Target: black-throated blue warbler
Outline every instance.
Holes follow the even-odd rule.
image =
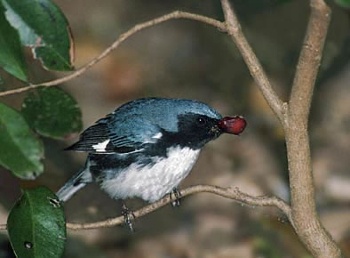
[[[82,132],[79,141],[67,148],[69,150],[87,152],[88,154],[85,167],[68,181],[56,194],[61,201],[66,201],[76,192],[88,183],[95,182],[114,199],[125,199],[133,197],[138,197],[149,202],[153,202],[172,192],[179,194],[176,190],[179,184],[189,173],[195,163],[202,148],[206,143],[219,137],[222,133],[239,134],[243,131],[247,123],[241,116],[223,117],[215,110],[202,102],[192,100],[180,99],[152,98],[143,98],[126,103]]]

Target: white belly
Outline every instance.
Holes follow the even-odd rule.
[[[198,157],[200,150],[193,150],[189,148],[183,148],[177,147],[168,149],[167,158],[157,158],[157,162],[153,165],[144,166],[136,165],[131,165],[119,174],[117,178],[106,181],[101,184],[102,189],[108,193],[112,198],[119,199],[124,199],[132,197],[138,197],[150,202],[153,202],[158,200],[178,186],[181,181],[187,176],[195,163]]]

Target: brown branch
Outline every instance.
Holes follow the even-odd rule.
[[[291,192],[291,198],[292,216],[294,223],[294,227],[300,239],[315,257],[341,257],[341,251],[327,231],[323,227],[320,222],[317,214],[315,200],[315,191],[313,181],[311,158],[308,131],[308,121],[311,102],[316,78],[329,25],[331,12],[327,5],[321,0],[311,0],[311,12],[303,45],[299,59],[290,97],[288,115],[288,124],[285,128],[288,158],[289,172]]]
[[[74,72],[64,77],[54,80],[46,82],[35,84],[25,87],[6,91],[0,92],[0,97],[24,92],[35,89],[42,86],[48,87],[52,86],[56,86],[60,84],[64,83],[78,77],[84,73],[107,56],[111,52],[120,46],[120,44],[133,35],[138,32],[147,28],[151,27],[169,20],[176,19],[188,19],[198,21],[212,26],[216,28],[220,31],[226,31],[226,27],[225,24],[219,21],[212,18],[197,14],[179,11],[175,11],[159,17],[136,25],[124,33],[119,36],[117,40],[110,46],[106,49],[98,56],[85,65],[80,68]]]
[[[289,205],[284,201],[276,197],[260,196],[252,196],[242,192],[237,188],[224,188],[216,186],[208,185],[195,185],[197,186],[192,186],[185,189],[181,190],[181,196],[183,197],[194,194],[199,193],[210,193],[230,199],[234,200],[240,203],[246,204],[252,206],[273,206],[277,208],[293,223],[291,219],[291,210]],[[77,224],[79,223],[67,223],[67,228],[72,230],[91,229],[111,227],[125,223],[123,215],[118,217],[106,220],[92,223]],[[174,200],[168,195],[158,201],[148,205],[132,213],[137,218],[144,216],[172,202]],[[6,224],[0,225],[0,230],[6,230]]]
[[[289,101],[290,107],[289,111],[290,115],[295,115],[298,120],[303,124],[307,125],[312,97],[315,83],[322,56],[323,49],[326,37],[331,16],[331,11],[322,0],[311,0],[311,13],[305,37],[297,66],[292,88],[290,99]]]
[[[255,54],[243,33],[239,22],[232,6],[230,5],[228,0],[221,0],[222,7],[224,14],[227,27],[228,34],[229,34],[239,50],[251,74],[269,105],[281,122],[282,124],[286,124],[287,122],[285,115],[287,108],[287,104],[282,101],[273,88],[264,70]]]
[[[227,198],[232,199],[238,202],[253,206],[272,206],[276,207],[282,211],[287,217],[289,220],[291,217],[291,212],[290,208],[288,204],[282,200],[276,197],[260,196],[256,197],[243,193],[236,188],[235,189],[229,188],[222,188],[217,186],[205,185],[197,185],[185,189],[181,191],[182,197],[193,194],[197,193],[201,193],[205,192],[215,194]],[[67,223],[67,228],[74,230],[88,229],[92,229],[117,226],[124,223],[123,215],[119,217],[113,218],[103,221],[92,223],[76,224],[71,223]],[[139,218],[160,208],[172,202],[171,196],[167,196],[154,203],[148,205],[138,210],[133,212],[135,218]]]
[[[299,237],[311,253],[317,257],[341,257],[341,252],[334,241],[321,224],[316,213],[316,209],[311,164],[311,159],[307,127],[312,95],[321,57],[330,19],[330,10],[322,0],[311,0],[311,14],[292,89],[290,100],[288,104],[282,102],[273,89],[264,71],[243,34],[238,20],[232,7],[227,0],[221,0],[223,10],[228,32],[240,51],[250,71],[262,93],[270,106],[283,125],[286,135],[287,150],[290,175],[291,197],[292,200],[291,205],[292,217],[290,218]]]

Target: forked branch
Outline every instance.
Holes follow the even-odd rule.
[[[294,80],[292,87],[290,99],[288,103],[283,103],[277,95],[270,84],[269,80],[256,57],[252,51],[241,30],[239,22],[233,9],[227,0],[221,0],[228,32],[239,49],[253,77],[266,100],[282,124],[286,137],[291,197],[291,221],[299,238],[311,253],[316,257],[341,257],[341,251],[332,238],[320,223],[316,210],[309,141],[308,132],[308,124],[309,112],[316,78],[321,58],[330,20],[330,10],[323,0],[310,0],[311,12],[309,21]]]

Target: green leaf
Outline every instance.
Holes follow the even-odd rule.
[[[43,165],[41,161],[43,157],[43,146],[41,141],[37,139],[20,113],[0,102],[0,144],[1,148],[0,155],[0,164],[11,171],[15,175],[23,179],[33,179],[43,172]]]
[[[34,258],[53,258],[62,256],[66,239],[66,234],[65,221],[63,207],[60,203],[55,194],[45,187],[40,187],[33,189],[24,191],[23,194],[12,209],[8,217],[7,224],[11,245],[17,257]]]
[[[29,46],[33,49],[34,57],[40,59],[43,65],[46,69],[59,70],[64,71],[73,69],[71,62],[73,53],[71,50],[73,48],[69,25],[64,15],[61,11],[52,1],[48,0],[1,0],[6,8],[6,17],[12,26],[18,30],[22,44]]]
[[[5,10],[0,1],[0,66],[6,71],[12,75],[23,81],[27,81],[26,71],[26,67],[19,37],[17,32],[9,23],[6,19],[5,14]]]
[[[350,0],[335,0],[336,3],[342,7],[346,8],[350,8]]]
[[[80,132],[82,128],[81,112],[79,107],[74,98],[61,89],[56,87],[43,87],[34,92],[28,94],[23,103],[21,112],[31,127],[38,133],[44,136],[58,139],[63,138],[72,133]]]

